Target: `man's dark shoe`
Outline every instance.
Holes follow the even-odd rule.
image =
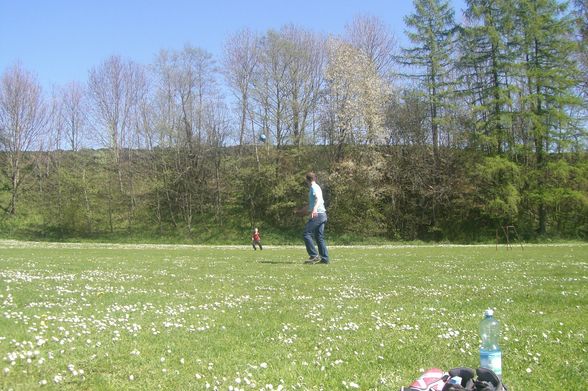
[[[313,264],[317,263],[321,260],[320,256],[316,255],[318,256],[310,256],[308,260],[303,263],[307,264]]]
[[[322,264],[329,264],[329,261],[324,259],[322,259],[317,263]]]

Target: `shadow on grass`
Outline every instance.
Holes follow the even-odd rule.
[[[262,261],[258,261],[258,263],[267,264],[298,264],[298,262],[292,261],[271,261],[266,260]]]

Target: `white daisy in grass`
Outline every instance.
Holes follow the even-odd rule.
[[[359,389],[360,386],[357,383],[353,382],[342,381],[343,386],[347,389]]]

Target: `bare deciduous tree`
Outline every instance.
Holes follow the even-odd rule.
[[[0,82],[0,147],[4,150],[6,161],[2,169],[9,179],[9,183],[11,196],[8,206],[2,208],[9,214],[16,215],[19,191],[23,180],[23,169],[27,162],[26,152],[40,149],[42,136],[46,128],[48,116],[46,104],[43,98],[40,85],[34,76],[17,64],[5,72]]]
[[[144,72],[141,66],[131,61],[125,62],[120,56],[112,56],[96,68],[92,69],[90,73],[88,90],[90,99],[92,103],[91,111],[95,130],[101,137],[103,144],[113,150],[117,164],[120,164],[121,150],[127,146],[132,128],[132,113],[146,91],[147,86]]]
[[[127,213],[128,229],[131,229],[134,212],[135,202],[132,170],[127,167],[128,176],[124,174],[125,166],[129,166],[129,160],[124,158],[123,151],[131,146],[134,140],[133,136],[135,115],[139,104],[147,92],[147,80],[142,66],[131,61],[126,62],[118,56],[112,56],[90,72],[88,93],[92,104],[90,112],[92,113],[95,130],[105,145],[111,149],[118,178],[119,190],[127,205]],[[114,190],[109,188],[108,195],[112,201],[109,205],[109,211],[112,212],[114,207]],[[114,231],[114,225],[112,221],[112,213],[109,213],[110,229]]]
[[[313,121],[324,80],[325,46],[323,37],[292,25],[287,25],[278,31],[270,30],[260,39],[258,49],[258,61],[253,73],[251,95],[252,118],[264,134],[271,136],[274,144],[279,148],[284,145],[289,144],[300,146],[310,125],[314,125]]]
[[[313,117],[312,115],[317,109],[320,93],[324,82],[325,48],[325,39],[318,35],[291,25],[283,28],[281,34],[290,44],[290,52],[291,60],[288,67],[288,76],[290,96],[289,103],[291,115],[289,118],[292,142],[299,147],[304,138],[306,129]]]
[[[263,133],[267,135],[272,134],[275,145],[279,148],[285,144],[290,133],[287,122],[291,115],[290,108],[288,101],[291,95],[291,86],[288,79],[288,70],[293,58],[289,43],[278,31],[269,31],[262,39],[259,64],[254,79],[254,97],[256,104],[256,118]]]
[[[83,141],[86,135],[87,119],[87,108],[86,93],[84,87],[78,83],[72,82],[67,85],[61,93],[61,102],[60,117],[61,117],[65,140],[65,148],[75,151],[79,150],[83,145]]]
[[[161,129],[163,145],[174,149],[173,158],[160,162],[166,166],[166,175],[160,179],[164,183],[162,191],[169,205],[174,205],[175,209],[169,208],[170,216],[175,225],[177,213],[183,219],[190,233],[192,229],[194,218],[207,211],[207,195],[206,183],[209,179],[207,153],[212,144],[210,121],[215,121],[211,114],[220,96],[217,80],[217,68],[211,54],[204,50],[187,45],[182,51],[170,52],[164,51],[160,52],[154,67],[156,81],[155,106],[160,114],[156,126]]]
[[[259,38],[254,33],[247,29],[243,29],[228,38],[225,44],[223,62],[223,71],[228,85],[235,97],[237,102],[239,113],[239,147],[244,144],[248,119],[248,115],[251,111],[250,92],[254,75],[258,62]]]
[[[373,63],[377,71],[381,76],[385,77],[389,76],[390,68],[393,63],[393,58],[394,54],[397,49],[397,40],[386,24],[379,18],[375,16],[360,15],[355,17],[351,22],[345,26],[346,38],[351,44],[367,56]]]

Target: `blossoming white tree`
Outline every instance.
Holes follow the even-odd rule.
[[[323,115],[327,124],[326,137],[330,143],[337,146],[337,159],[341,160],[343,156],[344,145],[349,143],[354,144],[372,144],[378,141],[382,136],[384,117],[384,107],[387,91],[386,85],[378,73],[374,63],[362,52],[348,43],[338,39],[332,38],[327,42],[328,62],[326,72],[326,88],[324,99]]]

